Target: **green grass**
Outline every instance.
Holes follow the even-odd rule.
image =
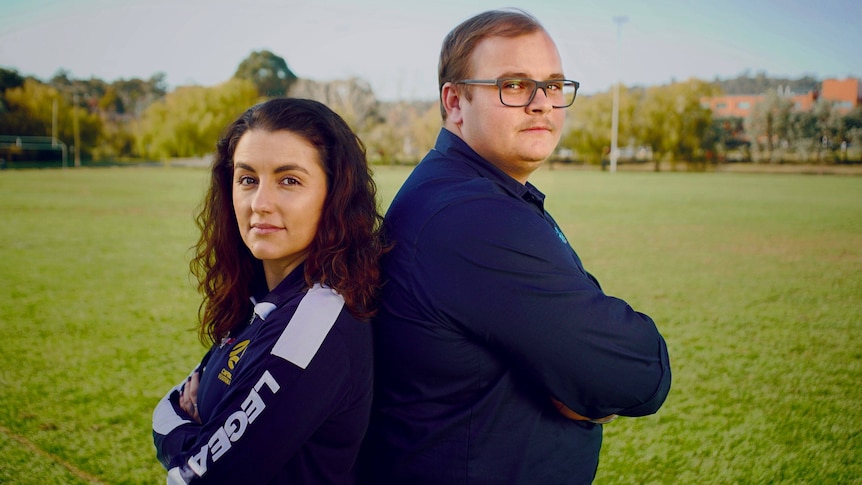
[[[862,177],[672,173],[611,173],[542,169],[531,180],[548,195],[548,206],[585,262],[610,294],[619,296],[654,317],[668,342],[674,374],[672,393],[657,416],[619,420],[607,426],[597,484],[862,483]],[[22,484],[65,483],[164,483],[164,473],[154,456],[149,425],[154,404],[203,354],[193,329],[199,301],[186,267],[195,235],[192,217],[207,177],[205,170],[172,168],[88,169],[9,171],[0,173],[0,323],[4,346],[0,357],[0,482]],[[407,174],[407,169],[380,167],[376,176],[385,205]]]

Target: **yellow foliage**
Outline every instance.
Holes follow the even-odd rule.
[[[147,108],[135,129],[138,152],[144,156],[160,159],[176,157],[193,157],[202,156],[213,152],[216,141],[225,127],[248,108],[260,101],[255,85],[249,80],[232,79],[224,83],[212,87],[188,86],[178,88]]]

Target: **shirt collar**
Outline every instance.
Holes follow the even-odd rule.
[[[304,268],[304,263],[301,263],[288,274],[276,287],[263,297],[260,301],[272,303],[278,308],[282,305],[299,291],[306,287]]]
[[[462,139],[444,127],[438,136],[434,149],[443,155],[465,161],[478,172],[478,174],[495,182],[505,190],[513,195],[526,201],[536,206],[543,211],[545,195],[529,182],[522,184],[479,155]]]

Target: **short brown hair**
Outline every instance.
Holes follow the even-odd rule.
[[[445,83],[466,79],[471,76],[470,67],[471,54],[480,41],[488,37],[515,37],[545,30],[539,21],[527,12],[517,9],[489,10],[466,20],[454,28],[444,39],[441,49],[438,67],[438,88],[442,97],[442,88]],[[446,113],[441,101],[441,115],[445,121]],[[469,94],[465,91],[465,97],[469,100]]]

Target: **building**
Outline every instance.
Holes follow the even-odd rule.
[[[862,83],[859,79],[849,78],[844,80],[828,79],[822,81],[820,91],[813,91],[803,94],[794,94],[787,90],[779,89],[779,95],[789,97],[794,104],[795,109],[801,111],[811,111],[819,98],[835,102],[840,112],[846,113],[858,106],[862,105]],[[750,94],[748,95],[726,95],[706,98],[702,100],[704,106],[712,110],[713,116],[717,118],[734,117],[747,118],[756,104],[764,100],[766,94]]]
[[[849,78],[844,80],[830,79],[824,80],[821,86],[821,97],[828,100],[835,101],[840,111],[848,112],[862,104],[862,82],[858,79]]]

